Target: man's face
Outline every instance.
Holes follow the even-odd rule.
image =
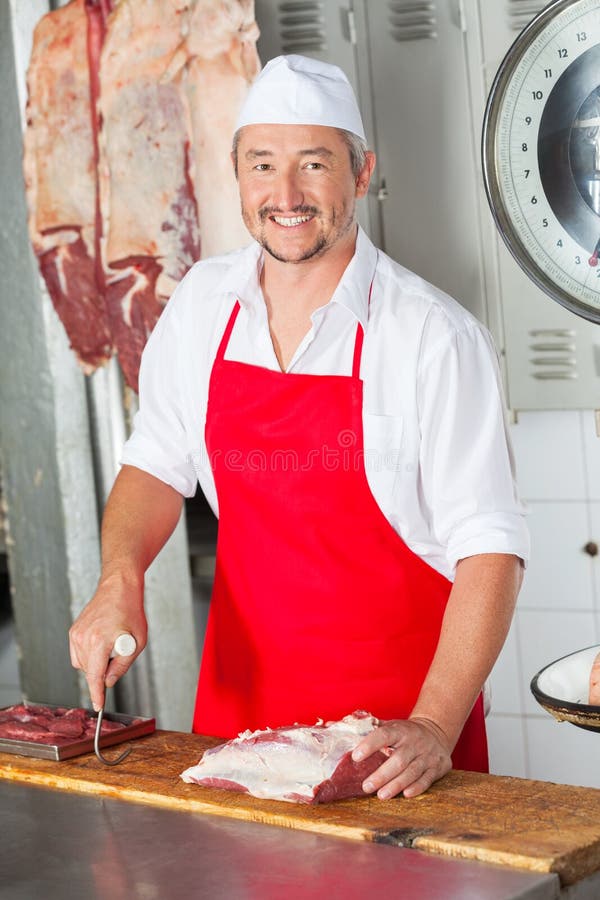
[[[352,173],[348,145],[336,129],[322,126],[286,125],[248,125],[242,129],[238,146],[237,167],[243,219],[252,236],[274,257],[282,262],[297,263],[321,257],[332,247],[354,239],[354,226],[355,199],[366,192],[374,161],[373,155],[369,153],[366,167],[357,179]]]

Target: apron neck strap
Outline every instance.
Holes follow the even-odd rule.
[[[353,378],[360,378],[360,370],[362,350],[364,335],[364,330],[362,325],[359,321],[357,327],[353,360],[352,375]]]
[[[240,305],[239,300],[236,300],[220,342],[216,356],[217,360],[222,361],[224,357],[234,325],[240,310]],[[364,339],[364,330],[362,325],[359,321],[357,328],[353,358],[352,377],[359,378],[363,343]],[[370,312],[370,307],[373,281],[371,281],[368,300],[368,309]]]
[[[356,378],[360,378],[360,369],[363,343],[364,339],[364,329],[360,321],[357,328],[353,360],[352,377]],[[370,312],[370,308],[374,276],[373,277],[369,289],[368,301],[367,320]]]
[[[216,360],[223,361],[230,337],[238,314],[240,310],[240,304],[238,299],[235,304],[221,339],[216,356]]]

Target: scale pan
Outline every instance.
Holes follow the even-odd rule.
[[[589,679],[593,661],[600,650],[600,645],[594,645],[563,657],[551,663],[539,671],[531,681],[530,688],[535,698],[542,707],[559,721],[565,721],[587,730],[600,731],[600,706],[590,705],[586,702],[589,695]]]

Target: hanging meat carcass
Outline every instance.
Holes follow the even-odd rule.
[[[93,234],[86,247],[90,272],[95,270],[103,332],[108,336],[104,354],[96,360],[83,357],[80,331],[71,324],[80,299],[78,284],[62,279],[67,302],[60,305],[50,291],[77,354],[91,368],[106,359],[112,345],[117,351],[127,383],[136,389],[140,357],[145,342],[176,283],[197,258],[234,249],[247,242],[229,152],[237,111],[259,67],[255,44],[258,33],[250,0],[120,0],[107,20],[101,56],[98,52],[98,24],[110,0],[75,0],[61,11],[77,8],[73,23],[81,45],[82,14],[87,6],[89,19],[87,57],[89,62],[87,123],[92,105],[94,129],[88,128],[88,154],[93,162],[86,195],[88,211],[98,185],[101,215],[91,216]],[[30,207],[35,214],[39,203],[27,180]],[[63,176],[63,184],[69,192],[78,187]],[[69,164],[63,156],[64,172],[69,173]]]
[[[106,313],[102,280],[98,283],[96,251],[96,170],[90,101],[90,81],[88,61],[87,22],[84,0],[74,0],[66,6],[43,17],[36,28],[28,77],[27,123],[24,148],[24,172],[29,214],[29,232],[50,296],[67,332],[70,342],[86,372],[90,372],[108,360],[112,353],[112,342]]]
[[[128,383],[135,382],[142,348],[174,286],[200,254],[204,257],[239,247],[250,239],[242,223],[236,184],[229,156],[237,112],[259,67],[255,44],[258,33],[253,16],[253,3],[246,0],[193,0],[121,0],[110,19],[100,66],[100,177],[103,219],[105,227],[104,260],[108,278],[106,300],[111,331]]]

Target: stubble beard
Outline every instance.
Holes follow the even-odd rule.
[[[251,234],[270,256],[283,263],[299,264],[316,257],[322,256],[341,238],[351,229],[354,224],[355,205],[353,204],[350,210],[344,205],[341,210],[344,219],[343,224],[336,233],[335,227],[337,218],[336,210],[332,210],[331,221],[332,227],[329,238],[322,228],[313,245],[306,250],[300,257],[292,258],[273,248],[266,237],[264,224],[269,217],[275,214],[280,214],[280,211],[272,208],[262,208],[258,211],[257,216],[260,224],[257,226],[242,203],[241,211],[243,220]],[[290,212],[295,215],[320,215],[320,211],[314,207],[297,207]]]

